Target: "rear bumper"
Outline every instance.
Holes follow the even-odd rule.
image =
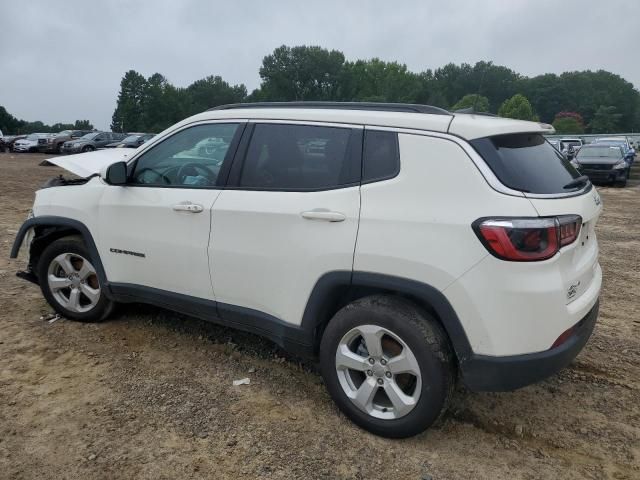
[[[481,355],[474,355],[460,365],[465,386],[474,391],[511,391],[542,380],[556,373],[570,364],[586,344],[592,333],[597,319],[599,308],[598,300],[591,310],[575,327],[573,334],[561,345],[543,352],[531,354],[497,357]]]

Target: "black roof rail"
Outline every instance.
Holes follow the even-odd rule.
[[[303,108],[359,110],[397,112],[408,112],[441,115],[451,115],[451,113],[441,108],[427,105],[417,104],[393,103],[361,102],[343,102],[321,101],[295,101],[291,102],[268,102],[240,103],[216,106],[207,110],[209,111],[252,108]]]

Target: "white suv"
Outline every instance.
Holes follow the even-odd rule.
[[[587,342],[596,321],[601,280],[595,225],[603,206],[595,189],[542,137],[554,130],[545,124],[449,112],[417,104],[300,103],[230,104],[185,119],[123,158],[117,149],[49,160],[86,179],[53,181],[37,192],[32,214],[19,231],[11,255],[15,258],[24,239],[29,256],[28,269],[18,274],[39,284],[50,305],[65,317],[81,321],[105,320],[117,302],[145,302],[263,335],[294,354],[318,358],[327,388],[342,411],[360,426],[379,435],[402,438],[423,431],[441,416],[458,377],[470,390],[511,390],[543,379],[569,364]]]

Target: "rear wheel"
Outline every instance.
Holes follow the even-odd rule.
[[[322,374],[330,394],[341,410],[357,425],[377,435],[396,438],[408,437],[421,432],[434,423],[446,408],[454,383],[452,355],[446,335],[435,319],[410,302],[392,296],[375,296],[358,300],[340,310],[330,322],[323,335],[320,352]]]
[[[43,251],[38,264],[38,279],[44,296],[50,305],[60,314],[69,319],[86,322],[102,321],[113,311],[114,303],[107,298],[103,291],[95,266],[91,261],[89,252],[80,237],[66,237],[53,242]]]

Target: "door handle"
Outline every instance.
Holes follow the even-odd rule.
[[[313,220],[319,220],[331,222],[341,222],[345,220],[346,216],[339,212],[331,211],[323,209],[319,209],[315,210],[307,211],[301,213],[301,215],[304,219]]]
[[[186,202],[178,204],[177,204],[173,206],[173,210],[176,211],[181,211],[193,213],[198,213],[202,212],[204,208],[203,207],[202,205],[194,204],[190,202]]]

